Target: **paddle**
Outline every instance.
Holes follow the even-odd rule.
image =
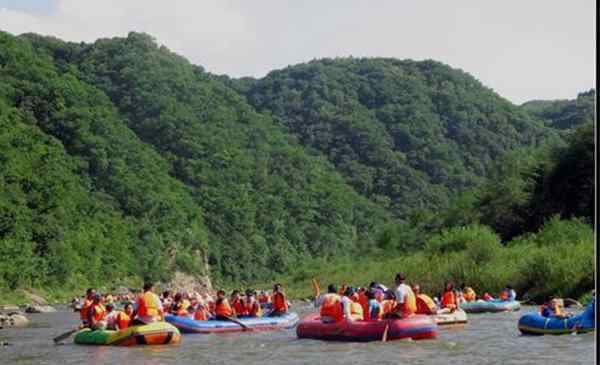
[[[386,323],[386,326],[384,330],[381,342],[385,342],[387,341],[387,337],[389,328],[389,324]]]
[[[64,340],[71,336],[73,334],[79,331],[80,329],[78,326],[77,328],[70,330],[54,338],[53,340],[55,344],[59,344]]]
[[[252,331],[252,328],[249,327],[240,321],[232,317],[224,317],[226,318],[230,321],[239,325],[242,327],[243,331]]]

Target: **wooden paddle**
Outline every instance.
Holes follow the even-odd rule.
[[[381,342],[385,342],[387,341],[387,337],[389,328],[389,324],[386,323],[386,326],[384,330]]]
[[[78,327],[74,329],[73,329],[58,336],[53,339],[54,343],[58,345],[59,344],[64,340],[71,336],[73,334],[79,331],[81,329]]]
[[[240,321],[232,317],[224,317],[226,318],[230,321],[239,325],[242,327],[243,331],[252,331],[252,328],[249,327]]]

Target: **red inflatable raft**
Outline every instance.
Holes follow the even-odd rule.
[[[305,338],[334,341],[368,342],[369,341],[381,341],[387,326],[387,340],[394,340],[410,338],[415,340],[433,338],[437,337],[437,326],[433,319],[426,315],[414,315],[404,319],[387,319],[379,321],[362,321],[330,323],[322,323],[318,314],[313,314],[307,316],[300,321],[296,330],[298,338]]]

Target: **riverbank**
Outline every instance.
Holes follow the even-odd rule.
[[[311,298],[313,294],[311,279],[316,278],[320,283],[323,291],[329,283],[367,286],[372,280],[391,286],[396,272],[404,272],[409,283],[419,283],[422,291],[434,295],[440,294],[446,281],[451,280],[457,285],[464,284],[473,288],[481,296],[485,291],[496,296],[505,285],[510,284],[516,291],[520,300],[540,304],[551,295],[585,302],[591,298],[591,292],[594,288],[595,265],[594,232],[588,225],[577,220],[564,220],[552,219],[538,232],[515,238],[510,242],[502,244],[496,234],[485,226],[471,226],[454,228],[429,237],[423,250],[406,254],[382,251],[368,255],[358,255],[354,258],[341,258],[336,261],[315,259],[300,266],[294,272],[276,277],[273,281],[282,283],[289,297],[295,299]],[[270,288],[270,283],[257,283],[249,287]]]

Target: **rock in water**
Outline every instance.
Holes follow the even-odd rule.
[[[0,314],[0,328],[13,327],[25,327],[29,324],[29,320],[21,313],[16,313],[4,314]]]
[[[57,312],[55,311],[57,310],[50,306],[46,305],[30,305],[24,310],[28,313],[46,313]]]

